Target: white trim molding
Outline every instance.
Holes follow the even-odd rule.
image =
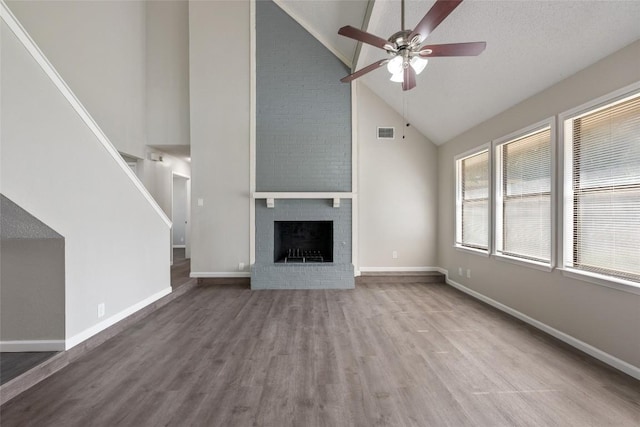
[[[65,351],[65,340],[16,340],[14,341],[0,341],[0,352],[40,352]]]
[[[457,250],[459,251],[468,253],[481,256],[486,258],[490,257],[488,250],[484,250],[468,247],[463,246],[459,244],[454,244],[453,247]]]
[[[404,272],[443,272],[441,268],[437,267],[427,266],[395,267],[360,267],[359,270],[360,273],[375,272],[397,272],[395,273]]]
[[[334,198],[343,199],[350,199],[354,197],[354,192],[252,192],[252,199],[336,199]]]
[[[68,350],[97,334],[127,317],[171,293],[173,288],[168,287],[127,308],[99,323],[67,339],[65,349]]]
[[[160,207],[123,158],[65,82],[56,70],[12,13],[3,0],[0,0],[0,16],[59,91],[69,103],[74,110],[100,143],[122,170],[129,178],[157,214],[170,229],[172,225],[172,222]]]
[[[257,115],[256,92],[256,31],[256,7],[255,0],[250,0],[249,28],[250,30],[250,106],[249,129],[249,194],[254,194],[256,190],[256,127]],[[249,197],[249,266],[255,264],[256,255],[255,240],[256,236],[255,225],[255,219],[256,215],[255,208],[255,201],[253,197]]]
[[[593,284],[606,287],[620,291],[640,295],[640,286],[630,281],[611,276],[602,275],[592,272],[565,267],[559,269],[565,277],[583,281]]]
[[[351,146],[352,150],[351,163],[351,180],[352,202],[351,222],[352,246],[352,263],[354,267],[354,276],[360,276],[359,265],[359,202],[358,197],[359,177],[359,173],[358,118],[358,83],[355,81],[351,81],[351,117],[352,135]]]
[[[262,199],[266,200],[266,206],[271,209],[275,208],[275,200],[280,199],[327,199],[331,201],[334,208],[339,208],[341,199],[357,199],[357,195],[352,192],[252,192],[252,201]],[[254,235],[252,235],[253,245],[253,251],[255,251],[255,234],[254,225],[252,228]],[[255,222],[255,207],[254,205],[253,219]]]
[[[251,278],[251,272],[191,272],[190,275],[191,278]]]
[[[635,378],[640,380],[640,367],[637,367],[576,338],[535,319],[510,307],[450,279],[448,273],[446,273],[446,283],[455,288],[512,316],[560,340],[585,353],[627,374]]]

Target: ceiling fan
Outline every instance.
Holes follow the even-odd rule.
[[[476,42],[430,45],[421,45],[433,30],[460,4],[463,0],[436,0],[436,2],[417,25],[414,30],[400,30],[386,40],[351,26],[344,26],[337,32],[339,34],[382,49],[389,53],[389,58],[378,61],[363,68],[341,79],[341,82],[349,82],[381,67],[386,64],[388,70],[392,75],[390,81],[401,82],[403,91],[410,90],[416,86],[416,75],[421,73],[427,64],[427,58],[434,57],[469,56],[476,56],[483,52],[486,46],[486,42]],[[404,28],[404,0],[401,0],[401,27]]]

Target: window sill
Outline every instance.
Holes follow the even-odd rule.
[[[584,271],[566,267],[561,269],[563,275],[572,278],[579,280],[629,293],[640,295],[640,285],[626,280]]]
[[[551,272],[554,268],[549,264],[513,257],[501,254],[495,253],[491,255],[498,261],[511,263],[517,265],[535,269],[540,271]]]
[[[482,256],[485,257],[489,257],[489,255],[488,251],[484,250],[476,249],[463,246],[455,244],[454,248],[460,251]]]

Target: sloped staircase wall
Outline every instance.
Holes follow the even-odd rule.
[[[65,348],[70,348],[170,292],[170,221],[137,179],[101,130],[14,17],[4,3],[0,1],[1,24],[0,137],[0,192],[54,229],[65,237]],[[99,316],[98,307],[104,303],[104,314]]]

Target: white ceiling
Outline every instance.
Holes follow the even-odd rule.
[[[487,41],[487,49],[479,57],[457,58],[432,58],[425,70],[417,79],[417,88],[403,93],[399,84],[390,82],[388,73],[384,67],[360,79],[399,113],[404,114],[408,122],[436,144],[444,143],[463,132],[586,67],[640,38],[640,1],[532,0],[505,0],[481,1],[465,0],[425,41],[429,44],[475,41]],[[294,17],[312,29],[325,44],[351,58],[356,45],[336,35],[342,25],[362,26],[367,1],[353,0],[278,0],[296,12]],[[376,0],[367,31],[386,38],[400,29],[400,0]],[[435,0],[406,0],[406,27],[413,28],[431,7]],[[386,56],[382,50],[364,45],[357,65],[358,69]]]

